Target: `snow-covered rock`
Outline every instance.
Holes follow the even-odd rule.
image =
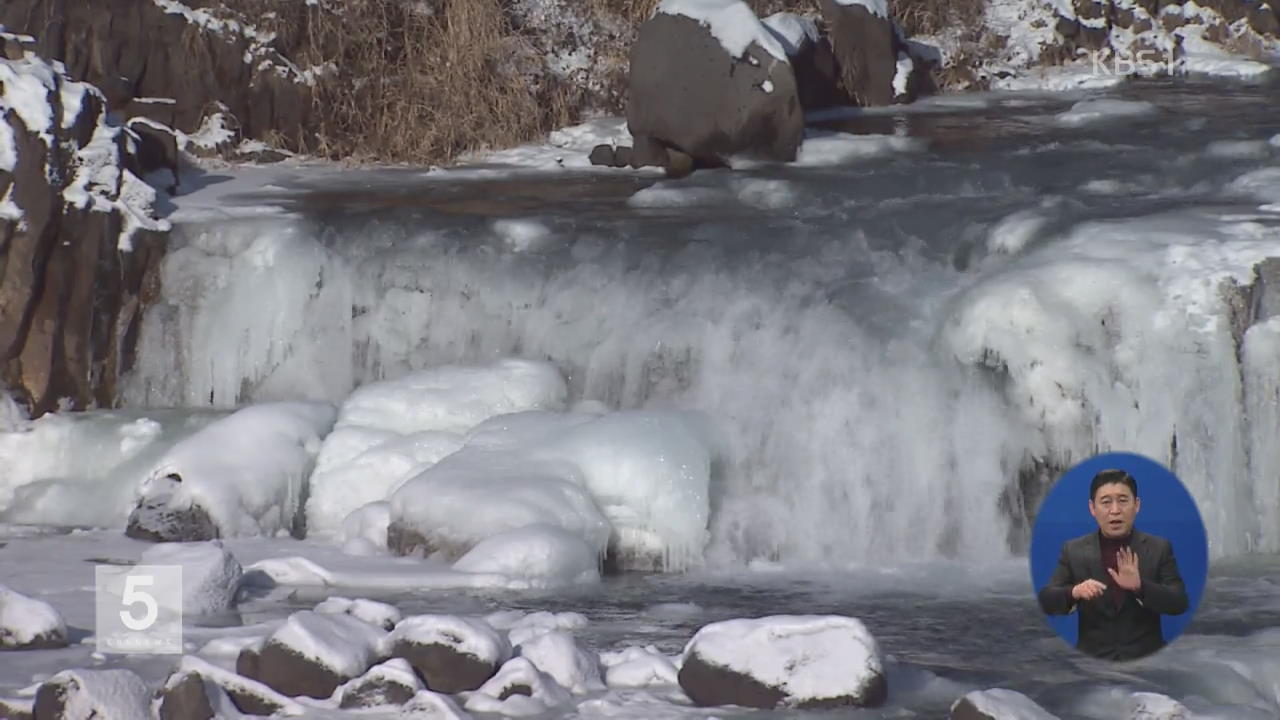
[[[392,705],[402,705],[410,700],[421,690],[425,688],[411,665],[402,658],[394,658],[371,668],[363,675],[346,683],[337,690],[341,708],[365,708]]]
[[[417,615],[403,619],[392,632],[387,642],[393,656],[406,659],[423,679],[430,690],[448,694],[477,689],[493,676],[497,670],[511,655],[511,646],[497,631],[482,620],[446,615]]]
[[[672,660],[652,646],[645,647],[629,647],[622,650],[604,653],[600,655],[601,662],[605,667],[605,682],[609,688],[644,688],[654,686],[670,686],[678,684],[678,669]]]
[[[250,654],[244,666],[253,670],[249,676],[287,696],[330,697],[339,685],[364,674],[368,668],[383,658],[387,633],[380,628],[350,615],[302,611],[293,614],[270,637],[259,652],[245,651]]]
[[[519,717],[540,715],[553,708],[570,703],[572,699],[570,693],[547,674],[542,672],[526,657],[516,657],[505,663],[494,676],[467,697],[465,707],[471,711],[498,714],[509,717]]]
[[[454,563],[453,569],[464,572],[501,575],[511,579],[511,586],[540,587],[556,587],[570,585],[592,584],[599,581],[599,551],[588,546],[581,537],[557,527],[546,525],[530,525],[501,533],[481,541]]]
[[[951,720],[1057,720],[1056,716],[1052,715],[1024,694],[1014,691],[1001,688],[994,688],[985,690],[971,692],[960,698],[952,705],[949,716]]]
[[[538,611],[530,613],[514,610],[494,612],[484,618],[485,622],[497,630],[506,631],[511,646],[517,646],[545,633],[557,631],[570,631],[585,628],[589,623],[588,618],[580,613],[574,612],[564,612],[554,613],[547,611]]]
[[[402,620],[402,614],[396,607],[388,604],[366,599],[352,599],[336,596],[325,600],[315,607],[314,611],[320,613],[343,614],[350,615],[372,625],[391,631]]]
[[[183,615],[193,617],[221,612],[233,608],[243,571],[239,561],[217,540],[197,543],[169,543],[157,545],[144,551],[138,560],[140,565],[159,565],[180,566],[182,579],[181,608],[169,608],[176,610],[180,609]],[[158,597],[167,598],[168,594],[161,593]]]
[[[384,553],[388,550],[388,532],[390,524],[390,502],[382,501],[367,504],[353,511],[343,519],[341,537],[343,551],[352,555],[372,555]]]
[[[182,710],[202,707],[199,696],[189,678],[194,676],[204,680],[205,698],[217,717],[236,717],[237,712],[252,715],[281,715],[290,716],[302,714],[304,708],[293,700],[254,679],[225,669],[196,656],[186,655],[180,661],[160,689],[157,708],[163,714],[165,705],[171,704],[173,714],[160,720],[190,720],[189,716],[178,714]]]
[[[461,710],[453,700],[447,695],[426,690],[421,690],[408,702],[400,710],[402,717],[426,720],[470,720],[472,716]]]
[[[1129,713],[1126,720],[1192,720],[1194,715],[1186,706],[1171,697],[1159,693],[1140,692],[1131,694]]]
[[[269,535],[285,532],[301,535],[303,486],[321,446],[321,439],[333,427],[335,408],[323,403],[280,402],[251,405],[216,421],[171,447],[138,485],[138,505],[132,513],[127,531],[130,536],[159,541],[206,540],[218,537]],[[191,530],[213,533],[209,536],[188,537]]]
[[[735,619],[706,625],[697,632],[684,649],[678,680],[682,688],[697,705],[736,705],[764,708],[786,705],[806,708],[881,705],[887,697],[887,684],[877,642],[860,620],[842,616],[780,616],[751,619]]]
[[[559,630],[552,630],[535,636],[517,645],[516,650],[519,656],[528,660],[540,671],[551,677],[562,687],[575,694],[583,694],[604,689],[604,685],[601,679],[599,658],[595,654],[581,648],[570,633]]]
[[[46,680],[37,690],[33,716],[42,720],[46,718],[61,720],[97,720],[101,718],[150,718],[150,692],[141,678],[131,670],[121,669],[94,670],[77,669],[63,671]]]
[[[0,650],[24,650],[66,647],[68,643],[67,626],[61,614],[50,604],[18,593],[0,584]]]

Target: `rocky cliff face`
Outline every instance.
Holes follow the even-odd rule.
[[[118,378],[131,364],[132,346],[168,228],[154,213],[155,191],[140,178],[149,170],[138,161],[142,142],[137,134],[107,119],[105,95],[92,86],[72,80],[60,64],[48,62],[28,50],[32,39],[5,33],[7,58],[0,60],[0,241],[0,379],[34,415],[65,405],[77,408],[112,405]]]

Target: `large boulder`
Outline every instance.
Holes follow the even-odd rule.
[[[87,3],[58,0],[9,0],[0,7],[0,24],[10,30],[35,36],[39,54],[62,61],[71,76],[101,88],[110,109],[132,117],[137,113],[136,99],[172,98],[162,121],[190,134],[199,129],[209,108],[222,106],[235,121],[242,136],[263,139],[272,134],[294,146],[312,138],[307,129],[313,125],[312,75],[302,70],[286,56],[299,53],[307,25],[318,16],[303,9],[277,11],[294,13],[298,32],[276,34],[262,31],[243,19],[229,20],[192,3],[109,0]]]
[[[403,659],[395,658],[370,669],[367,673],[343,685],[338,691],[341,709],[366,708],[403,705],[425,688],[411,665]]]
[[[887,699],[887,684],[878,644],[859,619],[840,616],[785,616],[715,622],[700,629],[686,646],[678,678],[680,686],[694,703],[701,706],[730,705],[768,709],[780,706],[803,708],[877,707]]]
[[[842,85],[858,106],[883,106],[892,104],[896,96],[894,81],[898,73],[899,46],[894,25],[888,14],[885,0],[820,0],[820,5],[838,66]]]
[[[660,11],[641,26],[631,50],[627,110],[628,125],[639,149],[643,137],[690,155],[698,165],[722,165],[731,154],[755,155],[779,161],[792,161],[803,138],[804,120],[793,72],[784,50],[742,0],[709,0],[696,4],[687,3],[677,7],[699,9],[698,18]]]
[[[254,716],[287,715],[299,715],[303,709],[296,702],[255,680],[224,669],[198,657],[189,655],[182,657],[177,666],[157,691],[155,704],[161,720],[202,720],[206,718],[236,716],[236,712]]]
[[[59,648],[68,646],[68,638],[66,624],[59,612],[48,603],[27,597],[0,585],[0,650],[27,650]]]
[[[764,25],[783,47],[790,59],[796,81],[798,94],[802,108],[807,111],[855,104],[855,100],[846,92],[842,84],[840,70],[830,40],[819,28],[814,19],[786,12],[780,12],[763,19]]]
[[[135,135],[108,117],[106,100],[98,88],[71,80],[62,67],[25,50],[21,59],[0,59],[0,158],[0,380],[35,417],[69,402],[72,407],[113,406],[120,377],[130,369],[143,308],[153,293],[168,224],[155,215],[155,191],[139,178],[144,172],[136,154]]]

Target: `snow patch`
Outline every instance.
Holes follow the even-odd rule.
[[[193,543],[162,543],[152,546],[142,553],[139,560],[139,565],[164,565],[180,567],[182,584],[181,606],[168,608],[192,617],[221,612],[234,607],[242,573],[242,568],[234,556],[218,541]]]
[[[655,12],[673,15],[681,15],[697,21],[710,31],[733,59],[741,58],[751,44],[755,43],[779,61],[788,63],[788,54],[782,45],[760,20],[746,3],[741,0],[662,0]]]
[[[651,645],[644,647],[629,647],[619,651],[602,653],[600,657],[602,665],[606,667],[605,682],[609,688],[645,688],[657,686],[678,686],[678,669],[674,661]]]
[[[550,676],[561,686],[579,695],[605,689],[600,674],[600,664],[597,656],[581,648],[570,634],[559,630],[552,630],[536,636],[517,645],[520,657],[526,658],[540,671]]]
[[[878,134],[858,135],[846,133],[830,133],[823,131],[808,131],[799,150],[794,164],[799,166],[816,167],[837,165],[892,156],[898,154],[921,152],[928,146],[923,138]]]
[[[817,42],[820,37],[816,22],[810,18],[787,12],[780,12],[769,16],[761,21],[766,29],[770,32],[783,48],[788,56],[796,56],[807,42]]]
[[[509,587],[516,588],[557,587],[598,583],[600,578],[598,570],[599,558],[596,550],[586,544],[581,537],[558,527],[536,524],[504,532],[480,541],[453,565],[453,569],[462,572],[502,575],[510,579]]]
[[[388,604],[366,599],[351,599],[338,596],[327,598],[314,608],[315,612],[325,614],[342,614],[349,615],[376,627],[380,627],[389,632],[401,621],[402,615],[396,607]]]
[[[1158,114],[1159,110],[1155,105],[1149,102],[1103,98],[1096,98],[1078,101],[1067,111],[1055,116],[1055,123],[1060,126],[1072,128],[1096,124],[1110,120],[1148,117]]]

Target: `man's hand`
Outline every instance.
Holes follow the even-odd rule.
[[[1102,583],[1094,579],[1088,579],[1072,587],[1071,597],[1076,600],[1086,601],[1098,597],[1106,590],[1106,586]]]
[[[1117,570],[1108,569],[1109,574],[1119,587],[1132,592],[1137,592],[1141,586],[1137,555],[1128,548],[1122,548],[1117,555]]]

